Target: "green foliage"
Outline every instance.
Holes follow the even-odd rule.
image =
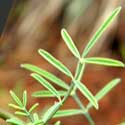
[[[80,54],[75,45],[71,38],[65,29],[62,29],[61,33],[62,37],[64,40],[64,41],[70,50],[73,54],[73,55],[79,59],[80,58]]]
[[[79,81],[74,81],[74,82],[76,86],[83,94],[91,103],[96,109],[98,109],[98,105],[97,101],[90,91],[89,91],[87,87]]]
[[[27,117],[29,121],[26,125],[46,125],[48,124],[50,119],[54,118],[65,117],[81,114],[85,116],[88,120],[91,125],[94,125],[92,118],[89,113],[89,109],[94,106],[97,110],[99,108],[98,103],[98,102],[120,82],[120,78],[117,78],[111,81],[94,96],[89,90],[81,81],[86,64],[94,64],[108,66],[120,67],[124,67],[125,66],[122,62],[112,59],[97,57],[92,57],[86,58],[87,55],[91,49],[95,44],[102,34],[111,23],[121,10],[121,7],[117,7],[107,19],[101,26],[99,29],[88,43],[83,52],[81,56],[74,43],[69,35],[65,29],[62,29],[61,33],[62,37],[64,40],[69,49],[72,53],[78,60],[77,66],[76,69],[75,76],[73,76],[69,69],[57,59],[47,52],[45,50],[39,49],[39,54],[51,64],[55,67],[60,71],[71,78],[71,82],[69,86],[63,81],[51,73],[31,64],[22,64],[21,67],[33,72],[31,76],[35,79],[43,86],[48,90],[44,90],[38,91],[33,93],[32,96],[37,97],[46,98],[54,97],[58,99],[58,102],[56,102],[44,113],[42,117],[37,114],[38,113],[33,113],[33,111],[38,105],[38,103],[34,104],[29,110],[26,108],[27,104],[27,93],[28,92],[24,91],[22,100],[19,99],[14,92],[10,91],[10,93],[12,97],[16,104],[10,104],[8,105],[17,110],[15,114]],[[75,100],[79,107],[79,109],[73,109],[59,110],[60,108],[65,102],[69,96],[73,97],[74,101]],[[86,108],[77,95],[77,89],[81,91],[81,92],[89,101],[88,106],[87,104]],[[22,122],[13,118],[11,118],[6,121],[10,123],[17,125],[24,125]],[[62,88],[62,90],[56,90],[52,84],[47,81],[48,80],[54,83]],[[58,121],[53,125],[61,125],[60,121]]]
[[[95,96],[96,100],[99,101],[101,99],[108,93],[118,84],[120,83],[121,79],[117,78],[115,79],[114,79],[105,85],[104,88],[101,89]],[[87,109],[89,109],[93,106],[92,105],[90,102],[87,106]]]
[[[42,90],[40,91],[35,92],[31,95],[34,97],[57,97],[49,91],[46,90]],[[66,94],[66,91],[61,90],[59,91],[58,92],[59,96],[62,97]]]
[[[46,122],[51,119],[55,111],[57,111],[62,104],[59,102],[56,103],[46,111],[42,118],[42,120],[44,123],[44,124],[48,123]]]
[[[72,78],[73,78],[72,74],[66,66],[65,66],[58,60],[50,54],[44,50],[40,49],[38,50],[40,51],[38,51],[40,55],[50,63],[59,70],[68,76]]]
[[[97,41],[101,36],[106,29],[112,22],[116,16],[117,16],[121,9],[121,7],[119,7],[115,9],[112,13],[104,22],[97,31],[86,46],[82,54],[82,57],[84,57],[88,54],[91,49],[95,44]]]
[[[41,84],[45,87],[54,95],[59,99],[60,102],[61,100],[60,96],[57,90],[47,81],[39,75],[34,73],[30,75],[35,79]]]
[[[24,91],[23,94],[23,98],[21,101],[16,94],[12,91],[10,91],[11,96],[15,102],[17,104],[11,104],[10,102],[9,106],[17,110],[16,112],[15,110],[15,114],[17,115],[24,116],[28,118],[29,118],[31,124],[32,122],[33,124],[34,125],[39,125],[41,122],[39,124],[35,124],[39,121],[42,121],[38,119],[34,119],[34,114],[32,113],[34,109],[38,106],[38,103],[34,104],[28,111],[27,106],[27,91]],[[19,125],[24,125],[27,123],[20,121],[22,120],[19,120],[15,118],[9,118],[11,119],[7,119],[7,122],[12,124]],[[37,115],[36,112],[35,115]]]
[[[84,61],[87,63],[94,64],[107,66],[118,67],[124,67],[124,64],[121,62],[113,59],[103,58],[96,57],[92,57],[90,58],[86,58]]]
[[[8,119],[5,121],[11,124],[18,125],[23,125],[25,124],[21,122],[23,121],[19,121],[18,119],[12,118],[10,119]]]
[[[59,110],[55,113],[54,118],[64,117],[76,115],[80,114],[84,114],[82,113],[84,112],[78,109],[69,109],[67,110]]]
[[[51,73],[40,68],[34,65],[28,64],[22,64],[21,67],[31,71],[35,73],[39,74],[45,78],[49,80],[59,86],[63,88],[68,90],[69,88],[69,86],[63,81]]]

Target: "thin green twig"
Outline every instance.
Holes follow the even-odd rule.
[[[95,125],[95,124],[92,118],[89,113],[86,109],[82,102],[81,101],[76,93],[73,95],[73,97],[74,99],[80,108],[81,110],[82,108],[83,114],[88,120],[91,125]]]

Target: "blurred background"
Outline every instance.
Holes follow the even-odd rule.
[[[43,89],[45,89],[30,77],[30,72],[20,68],[20,64],[25,63],[31,63],[36,65],[53,73],[65,81],[70,83],[70,79],[58,71],[49,64],[42,58],[38,55],[37,50],[40,48],[45,49],[61,61],[74,73],[76,66],[77,61],[72,55],[69,51],[62,39],[60,34],[61,28],[66,28],[80,51],[81,52],[93,34],[98,28],[102,22],[106,19],[117,6],[122,6],[122,10],[119,15],[106,31],[93,48],[88,56],[95,56],[108,57],[120,60],[125,62],[125,0],[60,0],[19,0],[15,1],[10,13],[4,32],[1,37],[0,42],[0,107],[10,111],[7,104],[11,101],[9,93],[10,88],[17,93],[20,97],[22,93],[26,88],[29,94],[29,106],[33,103],[37,101],[40,103],[39,111],[45,110],[46,107],[52,105],[55,99],[36,99],[30,96],[34,91]],[[89,89],[95,94],[105,85],[114,78],[118,77],[122,77],[122,82],[100,101],[100,107],[99,112],[92,108],[90,112],[96,124],[97,125],[116,125],[125,120],[125,73],[124,69],[118,68],[112,68],[100,66],[91,65],[87,65],[84,76],[82,80]],[[89,125],[88,121],[82,115],[63,118],[60,119],[64,125]],[[63,107],[64,109],[69,108],[78,108],[75,102],[70,98]],[[88,104],[87,100],[79,93],[79,95],[83,103]],[[52,120],[51,123],[52,123],[56,120]],[[57,89],[61,88],[56,87]]]

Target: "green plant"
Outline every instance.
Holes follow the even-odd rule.
[[[31,64],[22,64],[21,67],[31,71],[34,72],[30,75],[37,81],[47,89],[48,90],[43,90],[35,92],[32,96],[37,97],[56,97],[58,101],[54,102],[53,106],[48,109],[42,117],[37,113],[33,113],[32,111],[38,106],[38,103],[34,104],[30,109],[27,109],[27,92],[25,91],[24,90],[22,102],[13,91],[9,91],[12,97],[16,104],[9,104],[9,107],[10,106],[17,110],[14,114],[24,116],[29,119],[28,123],[25,122],[17,118],[9,116],[7,120],[7,122],[12,124],[19,125],[45,125],[49,124],[49,120],[53,118],[66,117],[81,114],[85,116],[88,120],[91,125],[94,125],[94,122],[92,118],[89,113],[90,108],[95,107],[98,111],[99,107],[98,102],[109,92],[121,81],[120,78],[116,78],[111,81],[94,96],[89,90],[81,81],[86,64],[94,64],[108,66],[120,67],[124,67],[125,66],[122,62],[112,59],[97,57],[86,57],[87,55],[105,30],[112,22],[116,16],[117,16],[121,9],[121,7],[117,7],[107,19],[101,26],[89,42],[80,56],[80,54],[71,38],[65,29],[62,29],[61,34],[64,41],[72,53],[78,60],[75,75],[72,75],[72,74],[69,69],[65,66],[58,60],[54,58],[54,57],[44,50],[40,49],[38,51],[41,56],[60,71],[66,75],[71,78],[71,82],[69,85],[57,77],[55,75],[36,66]],[[74,109],[60,110],[60,107],[64,104],[68,97],[73,97],[74,101],[75,100],[79,107],[79,109]],[[77,94],[77,89],[80,90],[83,95],[89,100],[89,104],[86,106],[82,103]],[[55,84],[59,86],[63,89],[61,90],[56,90],[53,85],[54,84]],[[61,125],[60,121],[56,121],[55,125]],[[50,80],[53,84],[52,84],[46,80]]]

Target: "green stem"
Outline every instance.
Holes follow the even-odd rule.
[[[59,109],[65,102],[69,96],[73,89],[74,85],[74,83],[72,81],[70,87],[68,91],[62,100],[62,101],[59,107],[54,110],[51,114],[50,118],[52,118]],[[46,125],[50,119],[49,119],[44,123],[41,125]]]
[[[84,106],[76,93],[73,95],[73,97],[74,99],[79,106],[82,110],[84,115],[88,120],[91,125],[95,125],[95,124],[89,113],[90,112],[87,112],[86,108]]]
[[[24,112],[28,115],[27,116],[32,123],[34,123],[34,120],[29,112],[26,108],[24,108]]]
[[[89,111],[88,113],[85,107],[84,107],[81,101],[77,95],[76,92],[77,88],[75,85],[72,92],[73,96],[73,97],[76,102],[83,111],[87,113],[83,113],[84,115],[88,120],[91,125],[94,125],[94,122],[91,117],[89,113]],[[76,80],[80,81],[83,75],[85,67],[84,59],[82,60],[80,60],[77,65],[75,76],[75,80]]]
[[[84,70],[85,66],[85,63],[80,61],[79,61],[77,65],[75,76],[75,80],[76,80],[80,81],[83,75]],[[73,94],[77,92],[76,91],[77,87],[75,85],[72,92]]]
[[[74,94],[73,97],[76,102],[83,111],[86,112],[86,109],[79,98],[77,94]]]
[[[55,111],[52,112],[54,113],[52,113],[50,118],[52,118],[54,115],[64,103],[70,95],[72,92],[73,96],[76,92],[76,88],[77,89],[74,83],[73,84],[73,78],[72,81],[70,85],[70,87],[68,91],[64,97],[63,97],[62,101],[62,105],[60,105],[57,109],[56,107]],[[75,78],[74,79],[77,80],[81,80],[84,70],[85,66],[85,62],[83,60],[83,59],[79,61],[77,65],[76,73],[75,74]],[[90,120],[89,117],[91,115],[87,114],[86,116],[88,120]],[[42,125],[46,125],[50,119],[49,119],[46,121],[47,122]],[[81,102],[80,107],[82,104]],[[92,125],[94,125],[93,123]],[[83,109],[83,106],[82,107]]]

